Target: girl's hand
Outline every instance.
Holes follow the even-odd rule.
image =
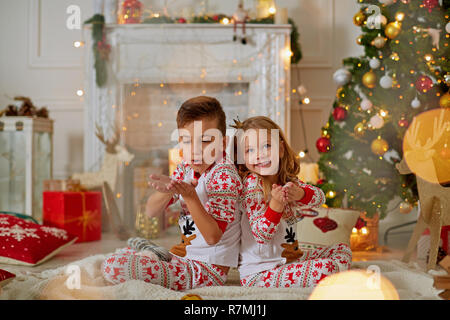
[[[285,193],[286,201],[289,202],[301,200],[305,195],[305,191],[301,188],[297,186],[292,182],[289,182],[283,186],[283,189]]]
[[[286,202],[285,192],[283,191],[283,187],[275,184],[272,185],[271,195],[271,199],[269,205],[274,211],[281,212],[284,210],[284,206]]]
[[[197,196],[197,194],[195,188],[198,183],[197,181],[193,180],[188,183],[181,181],[172,180],[169,184],[167,188],[169,191],[180,195],[185,199],[193,198]]]
[[[174,193],[168,189],[168,187],[173,180],[169,177],[165,175],[153,174],[149,175],[149,180],[148,185],[158,191],[162,193]]]

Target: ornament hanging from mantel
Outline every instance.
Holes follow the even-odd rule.
[[[44,180],[52,179],[53,140],[53,120],[41,117],[19,116],[4,116],[0,118],[0,211],[5,211],[22,213],[32,217],[42,224],[42,192]]]

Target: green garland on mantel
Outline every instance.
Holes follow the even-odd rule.
[[[105,42],[104,29],[105,24],[103,15],[99,14],[95,14],[94,16],[84,22],[84,24],[93,24],[92,30],[93,48],[95,59],[94,67],[96,71],[96,82],[99,87],[103,87],[107,80],[107,68],[106,61],[107,61],[110,48]],[[288,21],[292,28],[290,36],[291,50],[293,54],[291,57],[291,63],[294,64],[298,63],[302,58],[302,53],[299,41],[299,33],[296,25],[290,17]],[[150,17],[143,20],[142,24],[184,24],[189,23],[186,20],[175,19],[165,16],[161,16],[159,17]],[[224,18],[228,18],[231,22],[231,17],[221,14],[207,16],[209,15],[194,16],[189,22],[190,23],[219,23]],[[249,24],[274,24],[274,14],[267,17],[256,19],[252,19],[247,22]]]
[[[288,21],[292,28],[290,36],[291,50],[293,54],[291,58],[291,63],[294,64],[298,63],[302,58],[302,53],[300,44],[299,39],[299,34],[297,26],[291,18],[289,18]],[[232,17],[227,16],[223,14],[219,14],[215,15],[207,15],[195,16],[188,22],[191,23],[219,23],[223,18],[227,18],[231,21]],[[166,16],[160,16],[158,17],[151,17],[144,19],[142,23],[155,24],[169,24],[173,23],[182,24],[188,23],[186,20],[183,19],[184,22],[178,22],[183,18],[178,18],[174,19]],[[270,15],[264,18],[252,19],[247,22],[249,24],[274,24],[274,15]]]

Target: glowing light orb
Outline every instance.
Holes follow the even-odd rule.
[[[379,273],[362,270],[352,270],[331,275],[321,280],[309,297],[308,300],[399,300],[399,296],[396,289],[388,279]]]

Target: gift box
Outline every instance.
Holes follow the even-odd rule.
[[[77,242],[85,242],[99,240],[101,239],[101,224],[102,202],[102,192],[79,192],[57,191],[45,191],[43,194],[43,224],[63,229],[69,233],[78,236]]]

